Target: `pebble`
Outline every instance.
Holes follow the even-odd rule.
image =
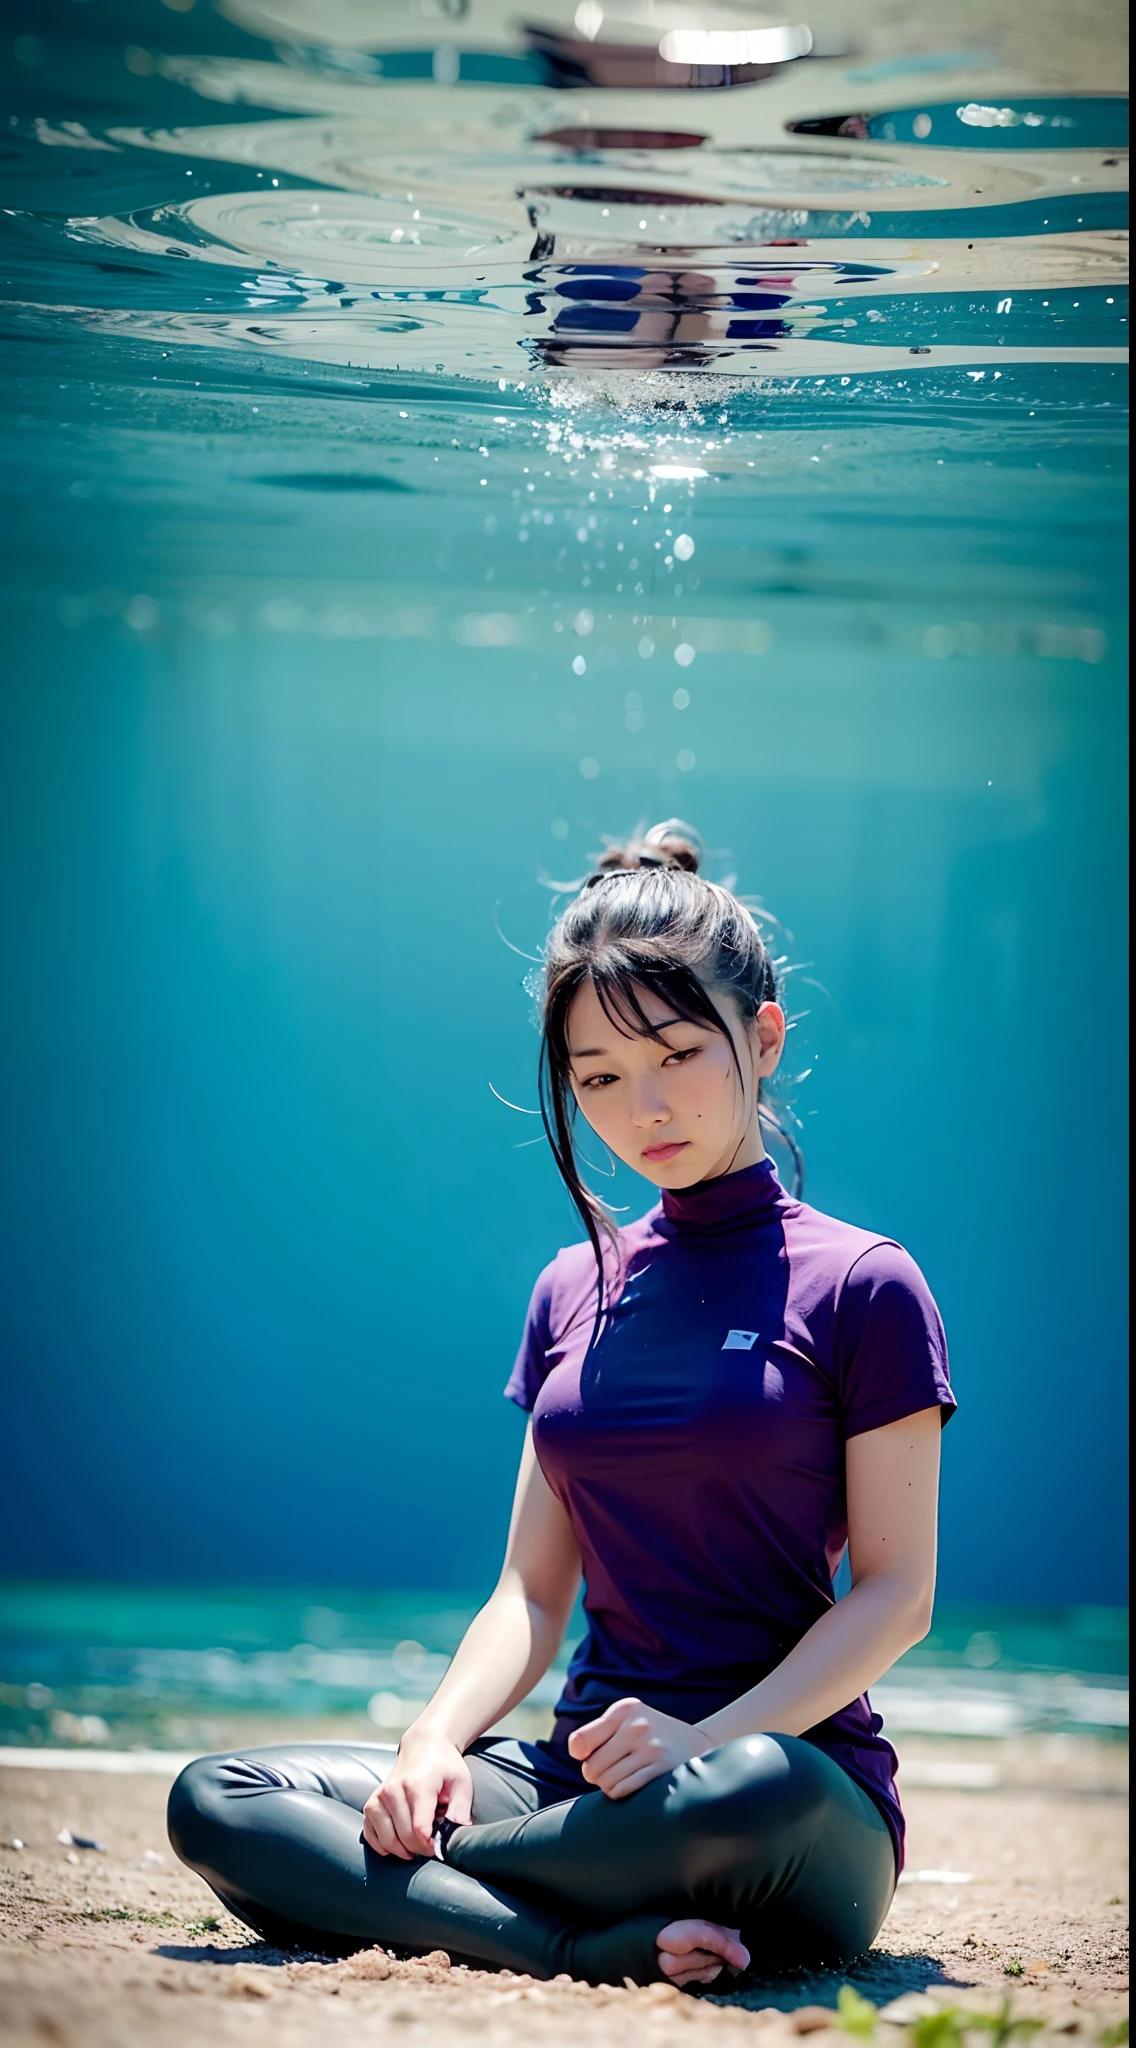
[[[242,1996],[263,2000],[271,1999],[274,1995],[274,1988],[259,1971],[255,1971],[247,1966],[238,1964],[233,1966],[223,1986],[225,1994],[231,1996]]]
[[[377,1947],[372,1950],[359,1953],[351,1958],[348,1966],[353,1977],[368,1980],[387,1980],[392,1974],[392,1965],[382,1948]],[[319,1965],[303,1966],[314,1971],[318,1971]]]

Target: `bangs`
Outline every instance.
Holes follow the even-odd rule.
[[[596,961],[580,964],[576,972],[563,978],[545,1013],[545,1041],[556,1068],[566,1076],[572,1062],[567,1038],[569,1014],[576,995],[590,982],[607,1020],[622,1034],[664,1043],[664,1029],[653,1023],[643,1006],[642,991],[667,1003],[675,1019],[710,1028],[730,1039],[727,1025],[698,974],[686,964],[664,957],[637,957],[628,947],[607,947]]]
[[[608,1021],[625,1035],[638,1036],[663,1044],[665,1027],[653,1024],[643,1006],[639,992],[642,988],[669,1004],[676,1019],[710,1027],[728,1036],[722,1018],[701,981],[688,966],[671,961],[635,961],[610,955],[595,962],[581,979],[573,996],[589,978]]]

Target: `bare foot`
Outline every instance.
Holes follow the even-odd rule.
[[[726,1928],[703,1918],[672,1921],[657,1935],[657,1947],[660,1952],[660,1967],[666,1977],[681,1988],[694,1983],[708,1984],[715,1981],[725,1966],[736,1971],[744,1970],[750,1962],[749,1952],[741,1942],[739,1930]]]

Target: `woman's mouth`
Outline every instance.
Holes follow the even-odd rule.
[[[641,1155],[644,1159],[653,1163],[664,1163],[675,1157],[688,1146],[688,1141],[674,1141],[662,1143],[644,1148]]]

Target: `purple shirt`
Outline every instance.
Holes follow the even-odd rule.
[[[832,1579],[846,1546],[845,1444],[848,1439],[938,1404],[945,1418],[954,1410],[941,1319],[918,1266],[896,1243],[825,1216],[785,1194],[768,1160],[689,1190],[664,1191],[660,1205],[619,1233],[625,1276],[594,1348],[589,1349],[596,1304],[595,1260],[587,1243],[565,1248],[539,1278],[507,1394],[532,1415],[541,1470],[569,1515],[582,1557],[588,1631],[573,1657],[558,1707],[553,1746],[616,1699],[629,1695],[692,1724],[734,1700],[771,1672],[834,1600]],[[805,1733],[867,1790],[884,1815],[902,1862],[903,1818],[894,1782],[896,1758],[865,1695]]]

